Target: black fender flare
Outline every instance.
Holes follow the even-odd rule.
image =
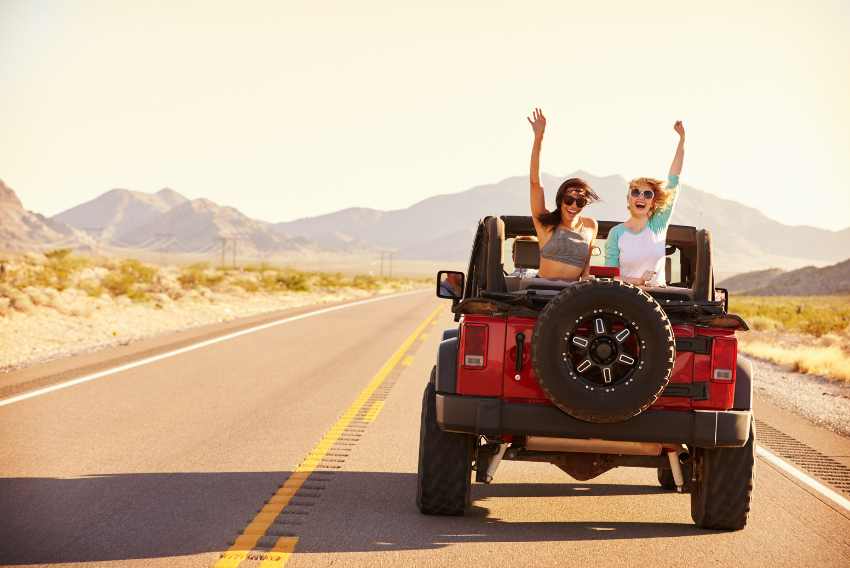
[[[739,355],[736,364],[736,382],[734,395],[733,410],[751,410],[752,406],[753,390],[752,378],[754,377],[754,366],[750,360]]]
[[[438,353],[435,377],[435,387],[437,392],[449,394],[453,394],[457,392],[458,341],[458,337],[451,337],[440,342],[438,349]]]

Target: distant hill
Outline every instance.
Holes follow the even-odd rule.
[[[813,295],[850,294],[850,259],[825,267],[808,266],[787,272],[780,269],[773,269],[766,271],[759,271],[741,274],[720,282],[718,286],[728,288],[732,291],[749,295],[770,296],[792,295],[796,296]]]
[[[0,250],[15,251],[35,250],[47,248],[66,247],[79,248],[88,247],[94,241],[84,234],[60,222],[46,218],[41,215],[25,210],[19,198],[13,190],[0,179]]]
[[[466,260],[472,240],[459,236],[468,235],[478,219],[489,214],[529,215],[528,177],[518,176],[459,192],[431,197],[403,209],[385,212],[371,209],[348,209],[325,215],[276,224],[279,230],[312,238],[333,228],[353,238],[384,248],[397,249],[401,257],[455,260]],[[850,246],[850,228],[839,232],[803,226],[788,226],[770,219],[757,210],[683,184],[673,219],[674,223],[696,226],[712,230],[716,261],[715,270],[720,275],[775,266],[800,267],[815,261],[825,264],[845,258]],[[560,179],[545,173],[542,178],[550,208],[559,183],[567,177],[584,177],[594,188],[603,200],[587,208],[587,214],[603,220],[622,221],[626,216],[625,199],[626,179],[617,175],[600,177],[578,170]]]
[[[778,268],[770,268],[768,269],[742,273],[723,280],[716,285],[725,288],[734,293],[739,293],[767,286],[777,277],[785,273],[785,270]]]
[[[56,215],[52,218],[83,231],[107,242],[119,242],[128,234],[143,226],[174,207],[186,202],[187,198],[170,189],[164,189],[154,194],[124,189],[113,189],[91,200]]]
[[[258,255],[269,252],[309,250],[311,243],[305,239],[289,237],[274,230],[271,224],[249,218],[234,208],[221,206],[207,199],[185,201],[163,213],[154,217],[151,221],[125,234],[113,243],[124,247],[175,252],[204,253],[221,249],[221,238],[235,238],[241,255]]]

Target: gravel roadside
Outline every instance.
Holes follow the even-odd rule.
[[[755,396],[766,399],[775,405],[798,414],[815,423],[844,436],[850,436],[850,385],[829,380],[821,377],[793,372],[763,360],[747,357],[753,363],[755,370],[754,384]]]

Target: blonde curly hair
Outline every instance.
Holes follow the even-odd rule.
[[[666,189],[666,184],[663,180],[647,177],[639,177],[631,180],[628,185],[627,194],[627,200],[632,189],[637,188],[649,187],[654,193],[653,205],[650,211],[651,216],[657,211],[665,207],[672,197],[672,192]]]

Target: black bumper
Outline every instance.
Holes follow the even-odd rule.
[[[510,403],[497,398],[436,393],[437,422],[443,430],[488,435],[531,435],[576,438],[669,443],[682,443],[703,448],[743,446],[748,441],[752,415],[751,411],[682,411],[648,410],[629,420],[621,423],[599,424],[581,421],[570,416],[553,406],[537,404]]]

